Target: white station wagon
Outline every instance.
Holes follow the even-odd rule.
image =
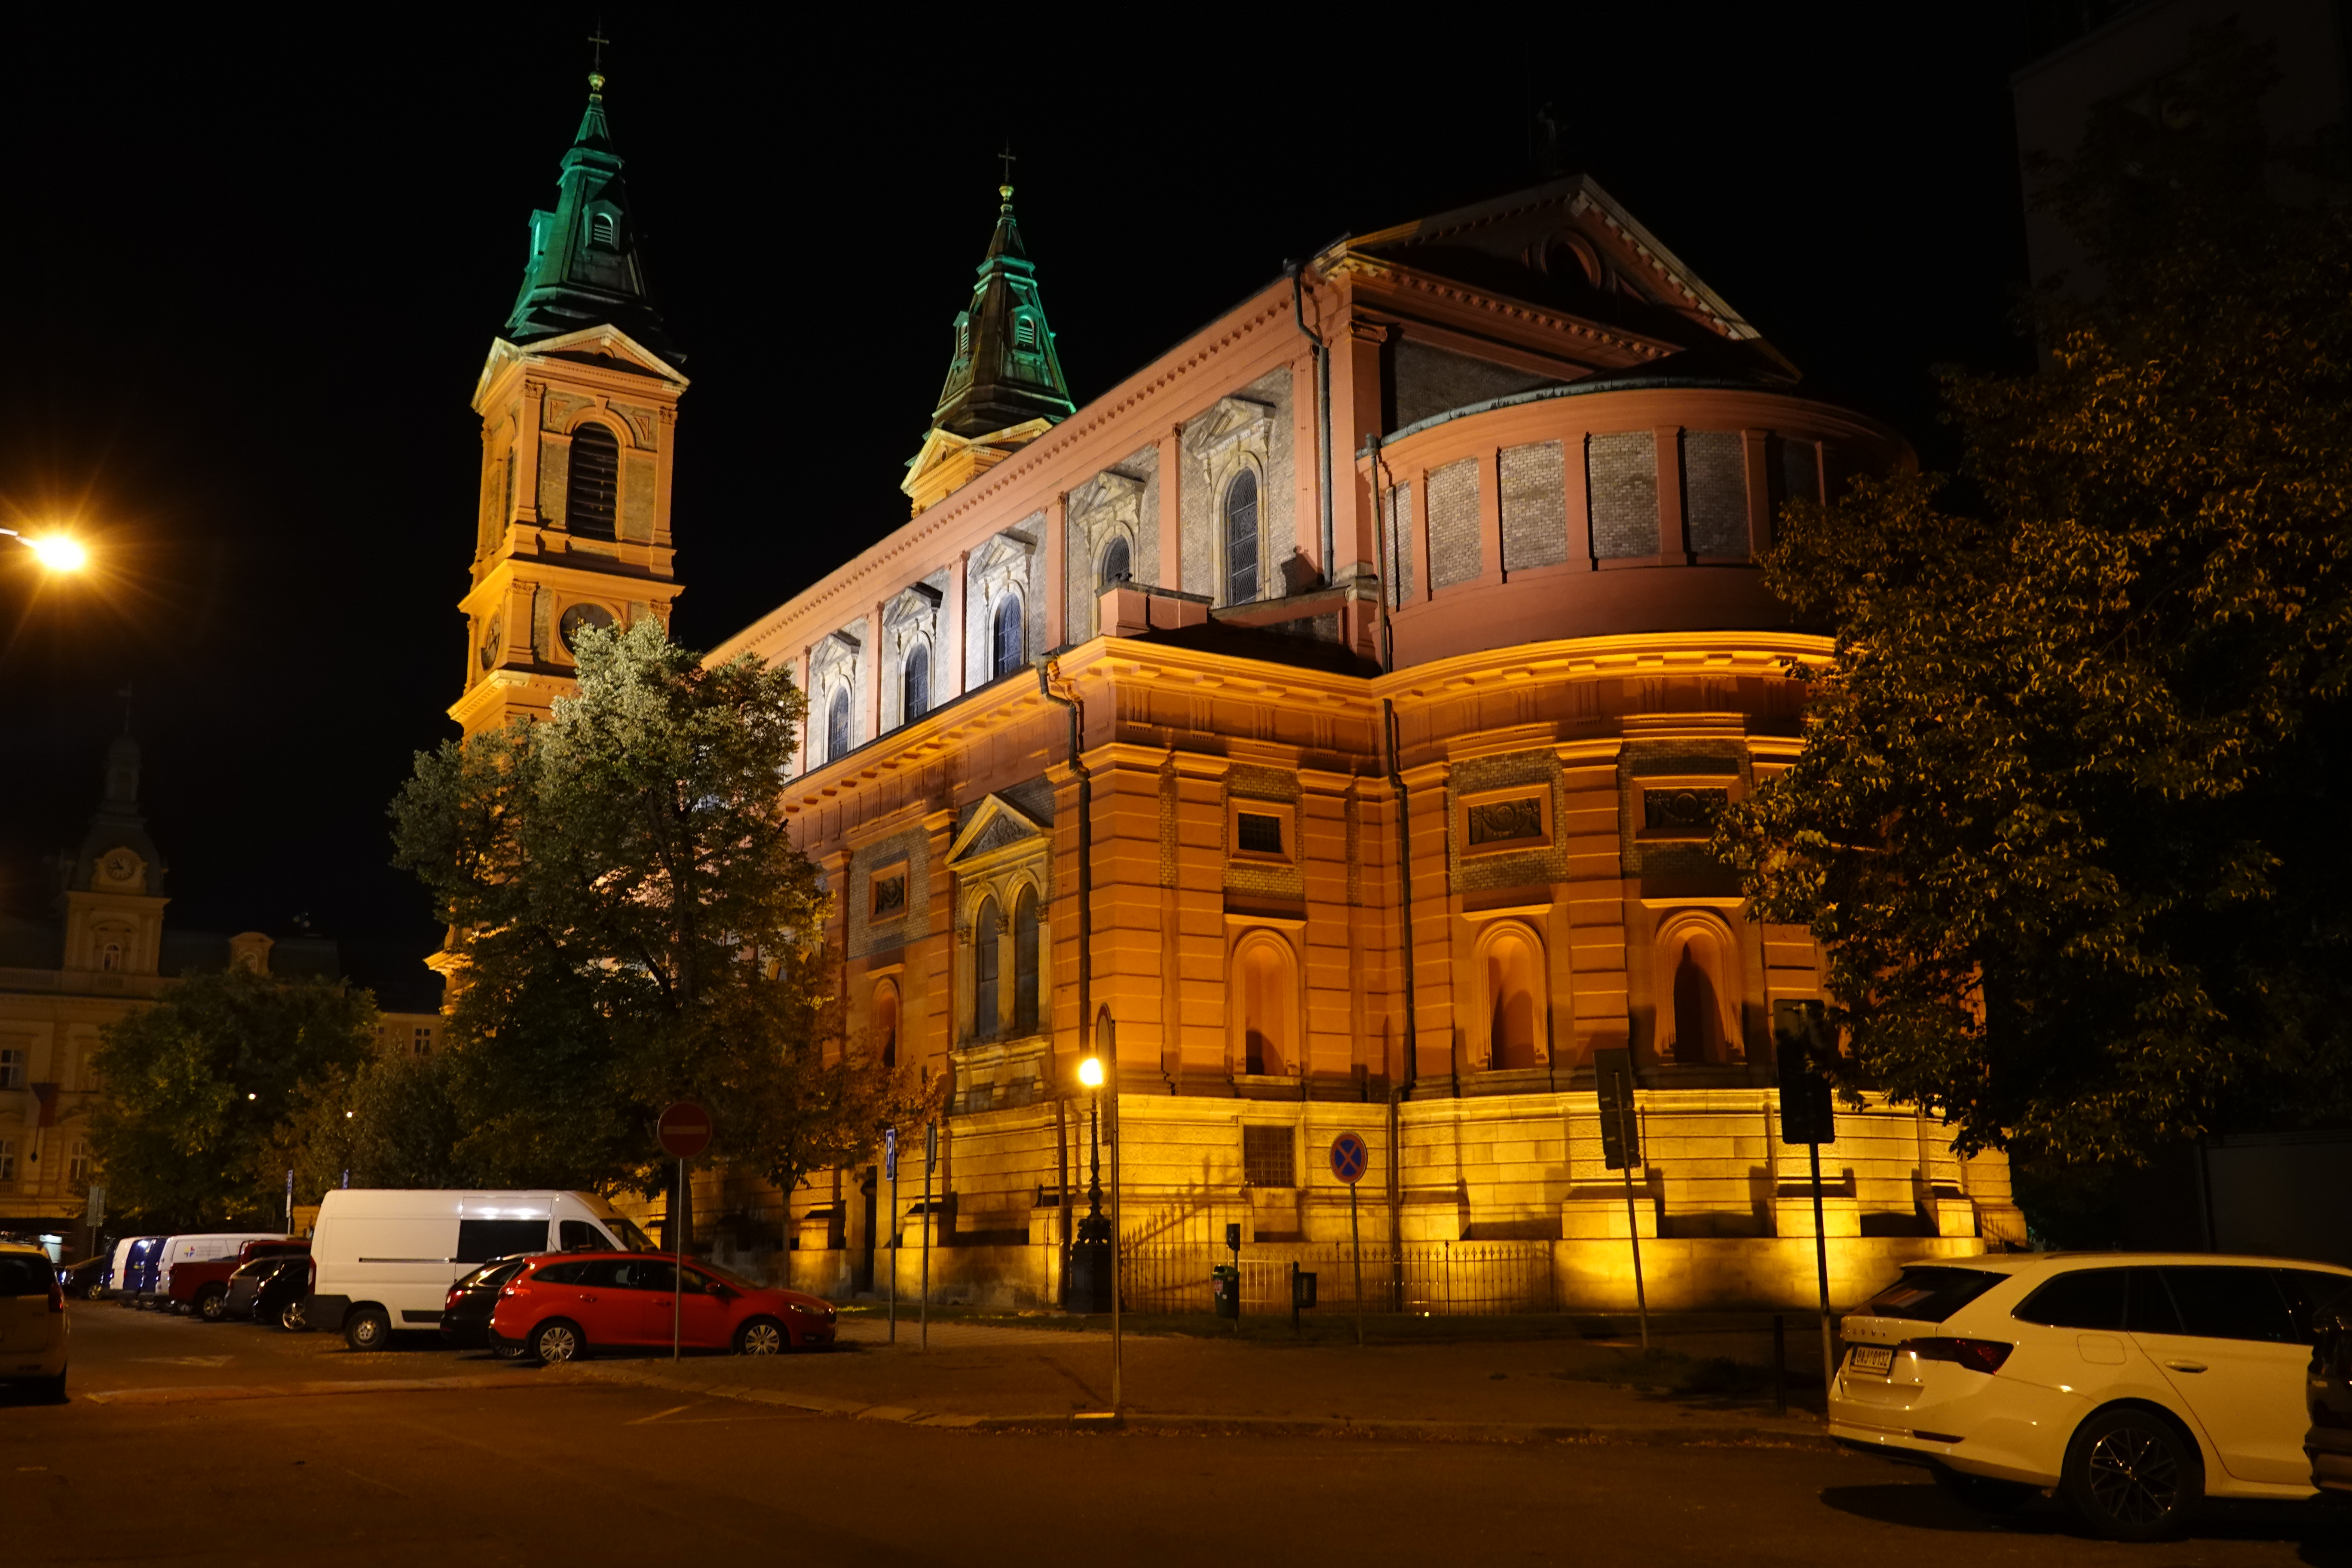
[[[2179,1531],[2202,1497],[2304,1499],[2315,1495],[2303,1438],[2310,1422],[2304,1401],[2315,1314],[2352,1290],[2352,1270],[2319,1264],[2198,1254],[2014,1253],[1913,1266],[1843,1323],[1847,1349],[1830,1401],[1830,1433],[1850,1446],[1933,1467],[1948,1489],[1987,1512],[2020,1506],[2038,1491],[2061,1496],[2094,1531],[2122,1540],[2157,1539]]]

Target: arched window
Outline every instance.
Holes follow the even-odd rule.
[[[927,645],[918,642],[907,651],[902,670],[902,696],[900,720],[902,723],[910,722],[927,711],[929,705],[929,657]]]
[[[874,996],[872,1031],[877,1050],[882,1066],[887,1069],[895,1068],[897,1065],[900,1014],[899,998],[896,983],[887,979],[877,984]]]
[[[581,426],[572,434],[564,520],[568,531],[583,537],[607,540],[614,538],[619,455],[616,438],[607,427],[593,422]]]
[[[1234,984],[1241,1069],[1247,1074],[1288,1076],[1297,1070],[1297,1001],[1290,952],[1279,938],[1263,932],[1244,938],[1234,955]]]
[[[1016,900],[1013,915],[1014,973],[1013,1027],[1014,1034],[1024,1036],[1037,1031],[1039,1009],[1039,918],[1037,895],[1033,888],[1024,887]]]
[[[1659,1058],[1677,1063],[1719,1062],[1729,1058],[1736,1037],[1727,985],[1731,951],[1726,934],[1704,918],[1688,917],[1670,922],[1662,932],[1654,963],[1662,991]]]
[[[974,921],[974,991],[973,1032],[976,1038],[992,1038],[999,1031],[1000,1002],[999,998],[1001,917],[997,902],[991,897],[983,900]]]
[[[1131,551],[1128,542],[1122,535],[1112,539],[1102,553],[1098,576],[1098,591],[1105,591],[1128,582],[1131,577]]]
[[[1023,314],[1015,319],[1015,347],[1025,353],[1036,352],[1038,342],[1037,325],[1034,318]]]
[[[1496,931],[1485,945],[1484,963],[1489,1033],[1487,1066],[1494,1069],[1534,1068],[1539,1062],[1539,1041],[1543,1026],[1540,1005],[1542,993],[1539,951],[1523,931],[1507,926]]]
[[[851,749],[850,694],[845,684],[836,687],[828,705],[826,729],[826,750],[824,761],[830,762],[839,759]]]
[[[118,942],[109,942],[104,944],[101,953],[100,970],[107,972],[116,972],[121,968],[122,957],[122,945]]]
[[[591,224],[591,241],[593,246],[606,249],[617,248],[617,226],[614,217],[609,213],[600,212],[593,215]]]
[[[1021,602],[1017,595],[1008,594],[997,604],[992,623],[992,679],[1013,673],[1025,663],[1025,629]]]
[[[1256,599],[1259,590],[1259,569],[1258,484],[1255,472],[1245,468],[1236,474],[1227,487],[1223,502],[1227,603],[1242,603]]]

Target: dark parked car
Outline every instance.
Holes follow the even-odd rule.
[[[449,1289],[438,1329],[444,1343],[457,1348],[492,1348],[502,1359],[513,1359],[523,1353],[520,1345],[491,1346],[488,1336],[489,1321],[499,1298],[499,1291],[529,1262],[530,1255],[511,1255],[481,1265],[455,1282]]]
[[[2311,1425],[2305,1437],[2305,1449],[2311,1462],[2311,1483],[2321,1490],[2352,1495],[2352,1309],[2340,1306],[2319,1312],[2314,1322],[2314,1347],[2306,1383],[2306,1403]]]
[[[256,1322],[272,1322],[293,1332],[305,1330],[304,1309],[313,1274],[310,1258],[305,1253],[268,1255],[249,1260],[230,1276],[220,1315],[225,1318],[249,1318]]]
[[[62,1291],[68,1298],[92,1300],[101,1299],[111,1278],[112,1252],[110,1248],[105,1252],[58,1269],[58,1276]]]

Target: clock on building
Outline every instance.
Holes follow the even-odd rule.
[[[576,652],[576,639],[582,631],[590,627],[609,631],[615,624],[615,616],[603,605],[591,603],[572,605],[563,612],[559,621],[559,631],[566,649]]]
[[[484,629],[479,649],[479,658],[482,668],[488,669],[496,664],[503,650],[503,632],[502,615],[493,613]]]
[[[103,874],[110,881],[118,883],[129,882],[134,879],[138,870],[138,861],[128,850],[117,849],[107,856],[102,864]]]

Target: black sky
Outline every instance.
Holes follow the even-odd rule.
[[[2007,77],[2037,46],[2021,8],[1552,8],[1515,17],[1461,11],[1457,46],[1433,50],[1415,31],[1330,57],[1327,33],[1265,11],[1242,46],[1162,12],[1088,33],[1024,12],[1019,38],[974,39],[912,14],[875,30],[607,5],[609,107],[661,305],[688,353],[675,508],[682,639],[707,647],[904,521],[898,484],[944,374],[948,330],[991,228],[999,142],[1012,138],[1018,208],[1072,388],[1081,403],[1323,243],[1528,184],[1530,106],[1552,101],[1570,166],[1591,174],[1807,372],[1809,386],[1894,421],[1934,466],[1950,461],[1927,376],[1936,362],[2009,369],[2022,358],[2009,319],[2023,265]],[[383,809],[416,751],[452,734],[479,447],[468,396],[520,276],[528,211],[544,202],[581,108],[587,24],[477,7],[456,27],[383,14],[141,33],[91,7],[91,24],[10,25],[0,202],[0,526],[77,517],[106,571],[72,589],[39,588],[22,552],[0,546],[0,908],[42,912],[45,853],[79,839],[128,681],[147,759],[145,796],[181,926],[281,931],[299,913],[335,935],[431,945],[422,899],[388,864]]]

